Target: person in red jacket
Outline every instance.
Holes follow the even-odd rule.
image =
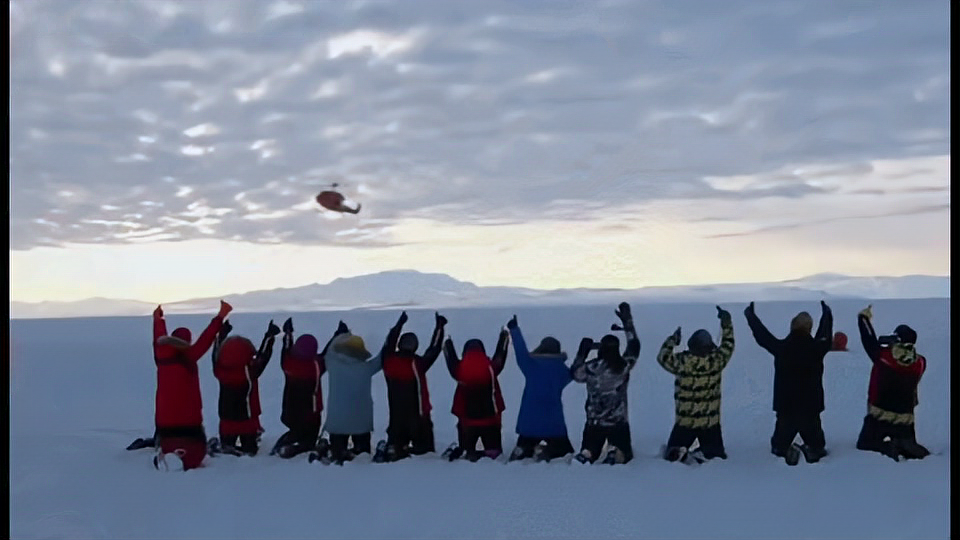
[[[499,340],[492,358],[487,356],[483,343],[478,339],[470,339],[463,346],[462,359],[458,359],[451,338],[448,337],[444,345],[444,352],[448,369],[457,384],[451,412],[458,418],[458,447],[449,449],[448,457],[452,460],[464,454],[472,462],[486,456],[494,460],[502,454],[501,416],[505,406],[497,377],[504,369],[509,341],[509,332],[505,328],[500,331]],[[477,440],[482,440],[484,452],[476,451]]]
[[[321,385],[321,379],[326,371],[325,356],[333,337],[327,344],[322,352],[318,355],[318,343],[315,337],[309,334],[300,335],[294,342],[292,318],[288,318],[283,325],[283,337],[281,355],[281,365],[285,380],[282,401],[281,422],[289,429],[278,440],[269,454],[286,458],[290,458],[317,447],[322,420],[323,403]],[[341,320],[333,338],[349,330]]]
[[[448,320],[435,312],[435,328],[429,345],[422,356],[416,354],[419,343],[416,335],[411,332],[400,334],[408,318],[406,313],[402,312],[396,324],[389,332],[383,351],[383,371],[387,387],[389,411],[389,421],[383,459],[391,461],[435,451],[435,446],[431,413],[432,407],[430,401],[426,375],[440,354],[443,341],[444,326]]]
[[[181,326],[168,335],[161,305],[153,313],[154,358],[157,369],[156,409],[155,416],[157,454],[154,458],[154,467],[166,469],[172,465],[166,462],[166,454],[174,453],[180,459],[184,471],[200,466],[206,453],[206,438],[203,426],[202,403],[197,362],[211,346],[225,318],[233,308],[221,299],[220,310],[193,344],[190,329]]]
[[[858,323],[862,344],[873,365],[869,381],[868,408],[857,443],[857,449],[880,452],[897,461],[902,457],[909,459],[922,459],[931,453],[916,441],[914,409],[918,402],[918,386],[926,366],[926,359],[915,351],[917,335],[913,329],[903,324],[896,328],[893,335],[877,337],[871,322],[873,308],[869,306],[858,314]]]
[[[214,445],[220,452],[235,455],[254,455],[258,452],[259,413],[259,396],[254,394],[256,383],[270,361],[274,341],[280,330],[271,319],[258,351],[249,339],[239,336],[227,337],[232,329],[228,320],[224,322],[214,345],[212,355],[213,371],[220,384],[218,410],[220,418],[219,433],[219,445]]]

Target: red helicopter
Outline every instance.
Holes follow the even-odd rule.
[[[353,214],[358,214],[361,208],[361,204],[357,204],[356,208],[351,208],[345,205],[345,198],[342,194],[335,190],[339,185],[335,183],[330,187],[333,189],[320,192],[316,197],[317,203],[324,208],[332,211]]]

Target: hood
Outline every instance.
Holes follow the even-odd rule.
[[[812,335],[813,320],[810,314],[804,311],[799,313],[791,320],[790,327],[790,332],[800,334]]]
[[[365,345],[361,337],[348,333],[344,333],[333,340],[331,347],[334,351],[350,359],[358,361],[365,361],[371,357],[371,353],[366,350]]]
[[[237,336],[232,336],[225,340],[220,347],[218,353],[218,363],[225,367],[240,368],[250,364],[256,355],[256,349],[251,341],[245,337]]]
[[[398,344],[398,350],[401,352],[415,354],[419,346],[418,338],[413,332],[408,332],[399,337]]]
[[[556,338],[550,337],[544,337],[539,344],[530,354],[533,356],[546,356],[553,357],[564,356],[561,350],[561,344]]]
[[[688,349],[693,356],[703,357],[709,355],[716,347],[709,332],[704,329],[699,329],[690,336],[687,343]]]
[[[192,335],[189,329],[184,327],[178,327],[170,334],[174,337],[184,341],[189,344],[192,340]]]
[[[291,349],[291,355],[298,360],[313,360],[318,353],[318,342],[315,337],[309,334],[305,334],[298,337]]]
[[[470,339],[465,342],[463,347],[461,356],[464,357],[466,356],[468,352],[475,351],[485,354],[485,349],[482,340],[473,338],[475,339]]]
[[[905,366],[912,365],[917,359],[917,354],[914,345],[910,343],[896,343],[891,346],[891,353],[895,361],[899,364]]]

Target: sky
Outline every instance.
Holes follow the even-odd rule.
[[[540,288],[614,287],[778,281],[824,272],[864,275],[949,274],[949,2],[941,1],[848,0],[613,1],[283,1],[11,0],[10,5],[10,183],[11,301],[66,301],[98,296],[160,302],[306,284],[395,269],[441,272],[472,283]],[[357,216],[321,211],[313,197],[332,183],[363,208]]]

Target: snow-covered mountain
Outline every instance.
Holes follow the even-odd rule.
[[[482,287],[439,273],[426,273],[410,270],[399,270],[346,278],[339,278],[327,284],[313,284],[299,287],[248,292],[224,297],[239,312],[292,312],[361,309],[473,307],[555,305],[583,305],[629,301],[684,302],[713,302],[791,300],[818,300],[824,298],[898,299],[907,298],[948,298],[950,294],[950,277],[917,275],[897,277],[859,277],[834,274],[821,274],[784,282],[660,287],[648,287],[628,290],[579,288],[575,289],[543,290],[514,287]],[[74,302],[11,303],[11,318],[36,318],[147,315],[155,306],[146,302],[95,298]],[[165,311],[171,313],[206,313],[216,309],[220,297],[195,299],[164,304]]]

